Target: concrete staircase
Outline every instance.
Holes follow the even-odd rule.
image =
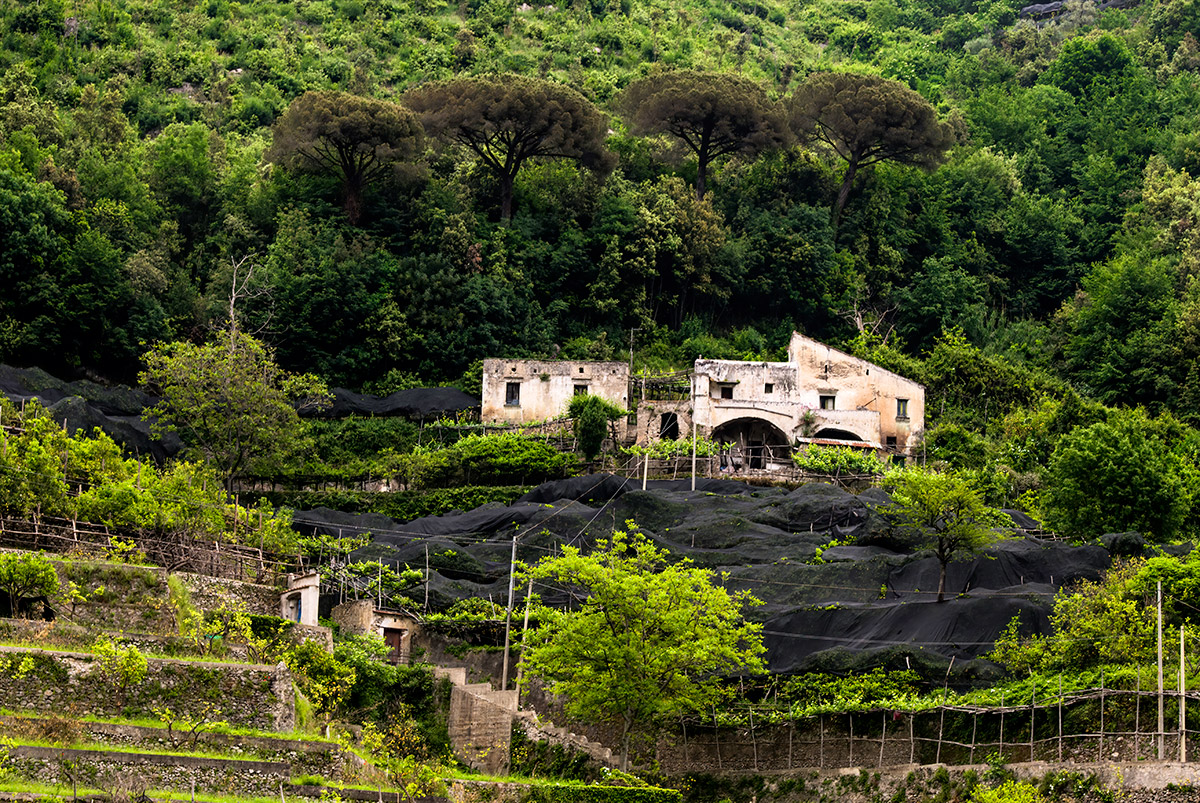
[[[584,753],[605,766],[617,768],[618,762],[609,748],[563,728],[540,722],[535,712],[519,708],[518,695],[515,690],[494,690],[490,683],[468,683],[466,668],[433,667],[435,677],[449,679],[452,685],[448,729],[451,746],[458,758],[476,771],[499,775],[507,773],[510,761],[511,735],[514,722],[518,722],[531,740],[552,742]]]

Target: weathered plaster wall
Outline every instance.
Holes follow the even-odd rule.
[[[484,422],[517,424],[550,419],[563,415],[578,386],[586,386],[589,394],[599,396],[623,408],[628,408],[629,368],[625,362],[540,361],[488,359],[484,361],[481,416]],[[520,383],[519,405],[506,404],[508,383]],[[624,421],[618,423],[618,437],[624,436]]]
[[[800,402],[831,422],[844,421],[844,428],[855,426],[870,426],[869,416],[838,418],[839,411],[869,411],[878,415],[878,427],[873,438],[865,436],[873,433],[849,429],[861,437],[886,445],[888,437],[896,437],[898,450],[910,449],[924,425],[924,389],[920,384],[795,332],[789,345],[789,361],[797,364]],[[820,396],[835,396],[834,411],[821,411]],[[900,398],[907,400],[907,417],[897,416],[897,402]]]

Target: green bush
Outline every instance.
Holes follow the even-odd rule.
[[[888,466],[871,450],[843,447],[810,446],[793,454],[793,462],[800,470],[834,476],[847,475],[882,474]]]

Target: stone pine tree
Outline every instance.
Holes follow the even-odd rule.
[[[791,136],[781,105],[769,99],[763,88],[751,80],[732,74],[683,70],[652,75],[634,82],[621,94],[620,103],[622,113],[632,132],[639,134],[667,134],[677,140],[697,158],[696,198],[702,200],[706,192],[708,169],[715,159],[736,154],[750,156],[784,145]]]
[[[586,98],[568,87],[532,77],[505,74],[447,80],[418,87],[405,95],[405,103],[419,114],[426,131],[441,140],[462,145],[474,153],[499,184],[502,220],[512,219],[514,181],[522,167],[531,159],[571,159],[596,172],[611,169],[612,157],[605,147],[608,125],[604,115]]]
[[[423,149],[423,133],[419,122],[412,112],[399,104],[333,91],[308,92],[295,99],[273,127],[273,142],[265,158],[293,170],[329,174],[339,177],[342,187],[345,213],[351,223],[357,223],[361,215],[364,191],[369,186],[394,174],[400,166],[413,160]]]
[[[952,127],[937,120],[936,110],[920,95],[899,82],[875,76],[846,73],[819,73],[811,76],[792,96],[790,107],[793,130],[802,138],[830,149],[847,164],[832,211],[834,226],[838,223],[859,172],[879,162],[889,161],[931,169],[940,164],[954,140]]]

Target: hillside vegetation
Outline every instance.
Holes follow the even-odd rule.
[[[1192,411],[1200,375],[1192,283],[1196,199],[1199,17],[1192,1],[1148,2],[1124,11],[1077,2],[1040,27],[1017,19],[1018,3],[852,2],[577,2],[565,7],[507,2],[208,2],[194,6],[141,0],[48,1],[0,6],[0,221],[0,282],[0,360],[129,381],[151,341],[196,338],[228,317],[230,288],[238,286],[240,311],[292,370],[313,370],[332,384],[388,390],[418,381],[471,381],[472,362],[495,353],[604,357],[624,353],[632,336],[640,365],[682,365],[695,356],[772,355],[793,327],[838,344],[866,329],[913,355],[926,350],[945,327],[959,326],[975,344],[1049,370],[1102,401]],[[338,90],[393,102],[429,80],[506,71],[565,84],[599,107],[609,127],[606,177],[565,161],[530,161],[515,178],[512,224],[500,221],[502,186],[472,153],[427,140],[410,167],[366,188],[356,226],[346,219],[339,181],[266,162],[274,124],[306,90]],[[895,79],[924,95],[956,140],[939,169],[928,171],[886,161],[860,171],[836,229],[832,217],[845,163],[816,144],[715,159],[703,201],[691,192],[698,161],[667,136],[633,137],[620,92],[638,77],[680,67],[745,75],[774,100],[788,101],[814,71],[857,71]]]

